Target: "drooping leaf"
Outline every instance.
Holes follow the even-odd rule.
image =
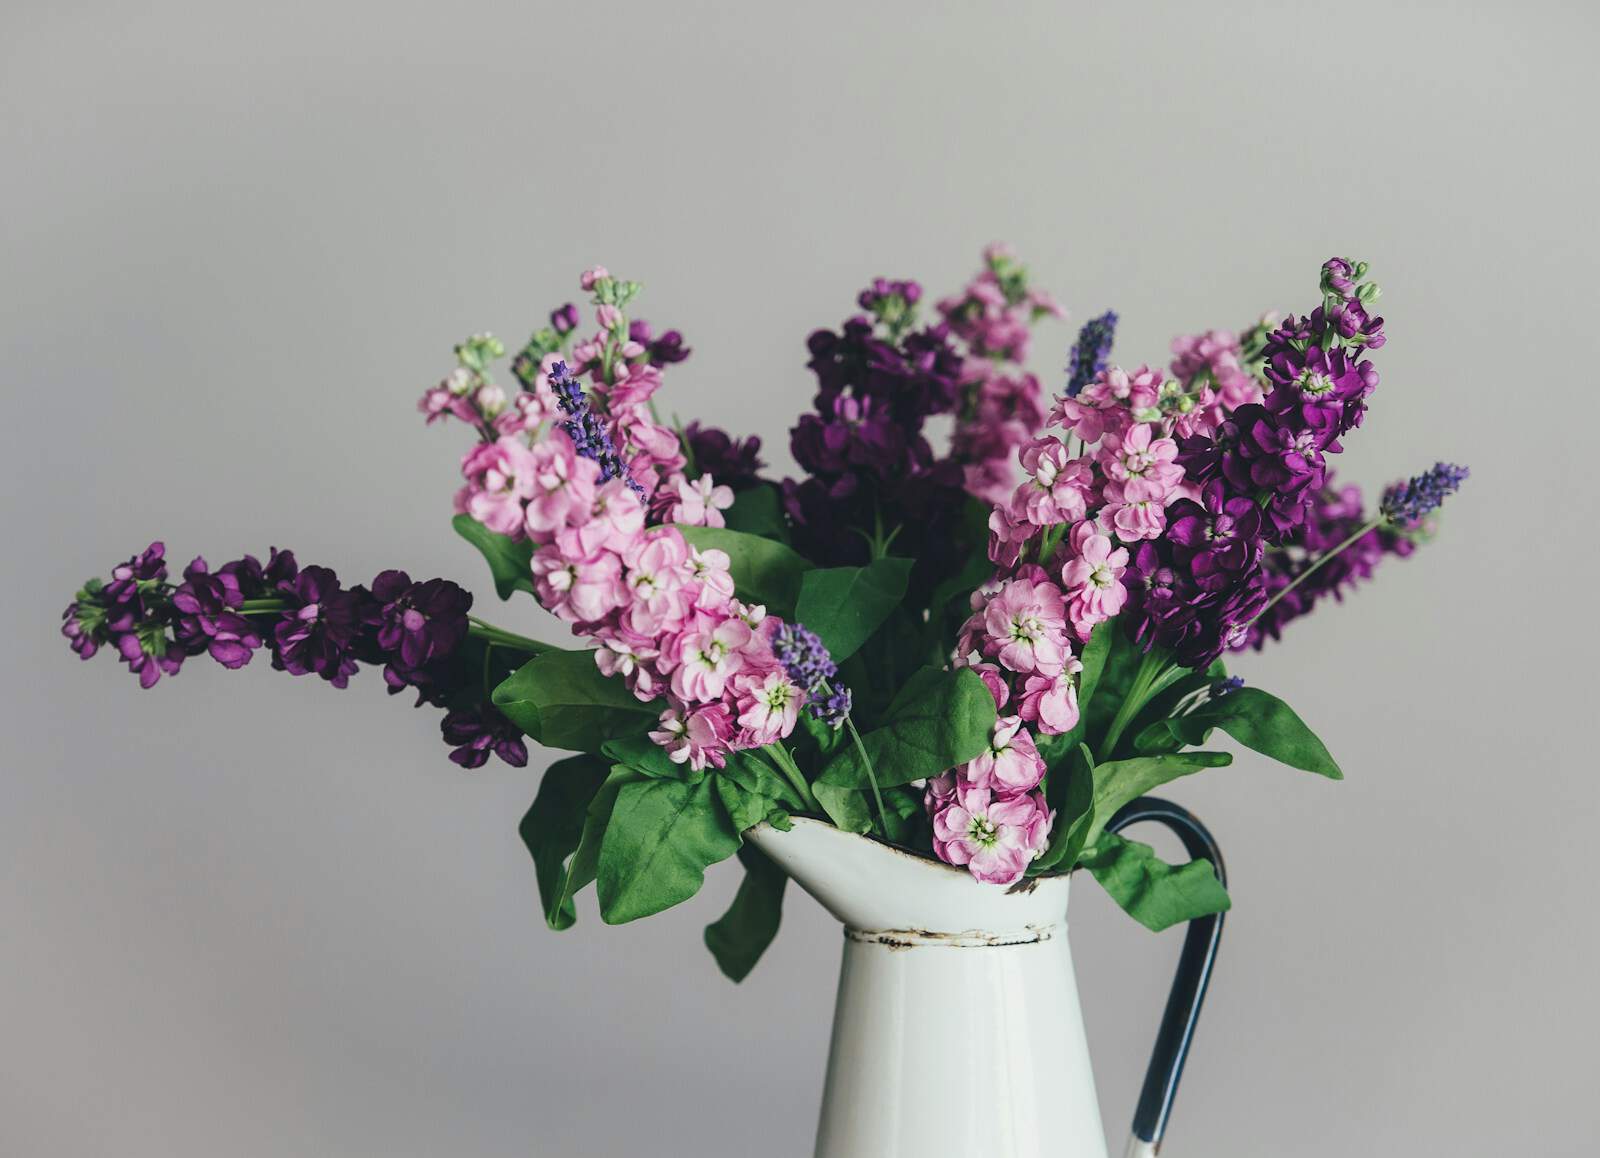
[[[721,918],[706,927],[703,939],[725,975],[737,984],[747,976],[775,937],[780,926],[783,895],[788,879],[787,874],[754,846],[746,845],[738,852],[747,871],[729,908]]]
[[[972,759],[988,748],[996,714],[993,698],[979,676],[970,669],[949,671],[926,667],[913,674],[888,706],[877,727],[861,737],[881,789],[933,776]],[[861,790],[871,786],[867,770],[853,744],[840,747],[819,778],[818,783]]]
[[[857,790],[826,783],[819,780],[812,784],[812,790],[817,802],[834,826],[846,832],[865,833],[872,828],[872,811],[865,791]]]
[[[749,793],[767,798],[776,804],[798,809],[803,803],[792,784],[771,766],[759,750],[741,750],[728,753],[725,767],[715,773],[718,777],[733,782]]]
[[[1094,819],[1084,843],[1096,843],[1104,826],[1121,807],[1156,787],[1205,768],[1228,766],[1232,760],[1231,753],[1196,751],[1125,759],[1100,763],[1093,768],[1094,792]]]
[[[1192,713],[1158,722],[1145,731],[1153,733],[1163,726],[1175,737],[1188,744],[1202,743],[1211,728],[1220,728],[1246,747],[1295,768],[1312,772],[1333,779],[1343,779],[1341,771],[1321,741],[1285,702],[1259,689],[1244,687],[1203,705]]]
[[[609,679],[600,674],[591,651],[550,650],[527,662],[495,687],[491,702],[533,740],[549,747],[597,753],[609,739],[640,735],[656,720],[658,712],[635,698],[620,679]]]
[[[596,886],[603,920],[609,924],[620,924],[660,912],[693,896],[703,883],[705,869],[736,853],[741,841],[740,832],[729,817],[708,777],[696,783],[665,779],[651,779],[625,784],[619,793],[601,846]]]
[[[564,929],[573,925],[577,913],[566,890],[568,858],[578,849],[590,805],[609,774],[607,765],[591,756],[581,754],[556,762],[546,770],[534,802],[521,822],[519,832],[533,859],[543,911],[551,928]]]
[[[1150,930],[1159,931],[1194,918],[1228,910],[1231,903],[1210,862],[1201,858],[1176,867],[1159,859],[1151,846],[1103,832],[1095,843],[1083,853],[1080,861],[1123,909]]]
[[[781,500],[777,488],[767,483],[742,490],[736,497],[733,504],[724,514],[727,529],[755,535],[784,543],[789,543],[789,531],[783,515]]]
[[[497,593],[502,600],[509,599],[515,591],[534,592],[531,568],[532,543],[529,539],[513,540],[508,536],[491,531],[466,514],[459,514],[452,519],[452,525],[458,534],[476,547],[488,563]]]
[[[624,787],[644,779],[638,771],[618,766],[610,770],[585,811],[580,839],[562,875],[558,878],[547,902],[546,920],[556,930],[568,928],[575,920],[575,907],[573,897],[596,878],[603,840],[618,796]]]
[[[1057,769],[1050,772],[1048,798],[1056,813],[1049,842],[1043,854],[1029,866],[1029,876],[1053,870],[1069,871],[1076,863],[1093,827],[1096,814],[1094,768],[1089,749],[1080,743],[1069,758]]]
[[[887,556],[862,567],[846,567],[810,570],[803,575],[794,618],[819,636],[835,662],[842,662],[857,651],[878,628],[904,597],[914,560]]]
[[[704,773],[694,773],[687,765],[673,762],[666,751],[645,735],[629,735],[604,742],[601,749],[602,754],[614,763],[630,767],[652,778],[697,779]]]
[[[730,571],[738,597],[747,602],[765,605],[770,612],[787,617],[791,615],[799,595],[802,576],[814,566],[786,545],[758,535],[722,528],[681,526],[677,528],[689,544],[699,549],[717,549],[726,553],[730,560]]]

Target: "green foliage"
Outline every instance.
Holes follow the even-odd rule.
[[[722,528],[682,526],[678,529],[689,544],[700,549],[719,549],[730,557],[730,571],[738,597],[747,602],[765,605],[770,612],[787,617],[791,616],[800,592],[803,574],[813,569],[813,565],[784,544],[759,535]]]
[[[497,593],[502,600],[509,599],[515,591],[534,592],[531,571],[532,542],[528,539],[514,540],[507,536],[491,531],[466,514],[460,514],[452,518],[452,526],[458,534],[476,547],[488,563]]]
[[[492,702],[509,719],[535,741],[546,746],[576,751],[597,752],[610,739],[638,735],[657,718],[658,710],[635,699],[620,679],[608,679],[598,671],[591,651],[550,650],[525,663],[493,689]]]
[[[865,791],[822,782],[818,780],[812,784],[812,792],[827,817],[835,826],[844,831],[858,833],[868,833],[873,826],[873,816]]]
[[[607,924],[620,924],[660,912],[693,896],[702,885],[706,868],[734,854],[740,846],[740,834],[717,795],[711,777],[692,782],[664,779],[636,780],[621,786],[602,840],[596,882],[602,918]]]
[[[534,802],[522,820],[519,832],[533,859],[543,909],[548,923],[557,930],[571,927],[577,915],[567,888],[567,859],[578,849],[590,807],[608,774],[607,765],[591,756],[577,755],[560,761],[547,768]]]
[[[1212,728],[1221,728],[1241,744],[1289,766],[1339,780],[1343,774],[1321,741],[1286,703],[1259,689],[1245,687],[1205,704],[1190,714],[1157,721],[1141,731],[1134,744],[1140,751],[1153,750],[1174,740],[1186,744],[1204,743]]]
[[[733,504],[723,515],[728,529],[788,544],[790,538],[788,526],[784,517],[780,496],[776,486],[763,484],[741,491],[736,497]]]
[[[1079,720],[1068,732],[1058,735],[1036,737],[1038,749],[1052,771],[1062,759],[1074,753],[1087,736],[1090,717],[1090,707],[1095,701],[1116,636],[1120,635],[1113,619],[1101,623],[1093,629],[1080,657],[1082,668],[1078,676],[1078,694]],[[1052,800],[1052,806],[1059,807],[1056,801]]]
[[[1227,910],[1231,903],[1210,862],[1201,858],[1176,867],[1161,860],[1150,846],[1104,832],[1080,858],[1098,882],[1124,910],[1149,929],[1159,931],[1194,918]]]
[[[1074,867],[1090,835],[1096,816],[1094,765],[1087,745],[1079,743],[1064,762],[1048,776],[1047,798],[1056,815],[1046,850],[1029,866],[1029,875],[1038,875],[1056,869],[1069,870]]]
[[[705,929],[704,940],[725,976],[739,983],[749,974],[777,933],[780,926],[783,896],[788,880],[787,874],[756,848],[747,844],[737,854],[747,870],[733,901],[724,915]]]
[[[1093,818],[1084,843],[1094,845],[1106,824],[1121,807],[1163,784],[1206,768],[1227,766],[1233,760],[1230,753],[1199,751],[1133,758],[1099,763],[1093,770],[1094,795]]]
[[[618,796],[623,787],[644,780],[640,773],[624,767],[613,767],[605,777],[584,812],[580,837],[563,871],[555,874],[548,892],[541,887],[547,922],[558,931],[574,924],[576,914],[573,897],[596,879],[601,847]],[[525,816],[523,834],[526,842],[528,820]],[[535,852],[537,873],[539,854]]]
[[[794,618],[819,636],[836,663],[842,662],[857,651],[873,634],[904,597],[913,561],[892,556],[879,559],[864,567],[845,567],[809,570],[802,577]]]
[[[862,737],[881,789],[932,776],[972,759],[987,749],[996,716],[994,701],[980,677],[968,668],[953,672],[925,667],[911,676],[888,706],[877,726]],[[819,778],[816,784],[860,790],[870,787],[868,772],[853,745],[841,746]]]

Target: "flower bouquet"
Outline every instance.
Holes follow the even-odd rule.
[[[581,276],[593,322],[567,303],[498,371],[506,348],[485,334],[456,347],[456,367],[420,400],[427,421],[458,424],[469,437],[453,526],[484,555],[500,599],[529,596],[572,628],[578,648],[554,648],[472,614],[482,604],[455,582],[388,569],[361,586],[279,549],[213,566],[198,557],[172,582],[160,542],[84,587],[65,613],[63,632],[83,659],[108,645],[148,689],[201,653],[234,670],[266,648],[273,668],[343,688],[363,666],[378,666],[389,690],[436,709],[455,764],[527,763],[527,740],[572,753],[549,766],[522,825],[549,925],[571,926],[578,892],[594,882],[602,919],[616,924],[653,914],[694,896],[708,867],[738,854],[748,874],[730,911],[705,939],[728,976],[743,978],[776,932],[785,875],[742,834],[807,816],[964,869],[996,889],[1083,866],[1136,919],[1155,930],[1229,905],[1209,861],[1172,866],[1107,824],[1121,807],[1158,785],[1232,759],[1206,746],[1214,731],[1292,767],[1338,779],[1330,753],[1288,705],[1226,673],[1223,654],[1278,639],[1288,624],[1428,538],[1438,504],[1467,474],[1446,463],[1389,489],[1370,513],[1356,487],[1335,483],[1328,460],[1364,418],[1385,333],[1364,263],[1328,260],[1312,310],[1175,340],[1167,368],[1109,364],[1117,316],[1109,311],[1083,325],[1053,398],[1024,366],[1034,326],[1063,314],[1006,248],[994,246],[967,287],[925,312],[917,282],[877,280],[858,297],[858,313],[807,340],[818,393],[790,432],[798,478],[765,474],[759,440],[660,419],[655,397],[690,349],[631,314],[641,286],[595,267]]]

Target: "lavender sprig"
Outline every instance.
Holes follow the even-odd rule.
[[[1439,461],[1433,468],[1407,481],[1391,485],[1384,493],[1380,506],[1380,512],[1383,518],[1393,525],[1402,529],[1414,529],[1469,477],[1470,471],[1466,467]]]
[[[640,499],[646,498],[643,487],[634,479],[604,423],[591,407],[585,391],[563,361],[555,361],[550,372],[550,384],[560,409],[570,416],[560,424],[572,440],[578,454],[594,461],[600,466],[602,481],[621,477]]]
[[[1107,367],[1119,316],[1109,309],[1103,314],[1090,320],[1080,329],[1078,337],[1069,354],[1069,378],[1065,393],[1069,397],[1076,397],[1085,386]]]

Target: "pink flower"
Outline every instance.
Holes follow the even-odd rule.
[[[1121,580],[1130,556],[1127,548],[1113,547],[1111,538],[1097,531],[1093,524],[1083,523],[1075,527],[1068,539],[1075,555],[1062,568],[1061,583],[1067,594],[1066,614],[1079,638],[1086,638],[1096,624],[1117,615],[1124,604],[1127,592]]]
[[[737,701],[738,723],[745,732],[739,739],[739,747],[760,747],[774,742],[791,733],[796,725],[804,694],[780,668],[774,668],[759,676],[743,672],[735,682],[739,693]]]
[[[612,479],[595,491],[587,520],[566,528],[558,534],[568,554],[587,556],[603,548],[619,552],[626,550],[643,529],[645,516],[643,504],[622,479]],[[576,512],[568,516],[577,521]]]
[[[596,265],[583,272],[580,278],[580,286],[586,292],[592,291],[597,280],[610,277],[608,270],[604,266]]]
[[[672,667],[671,686],[675,695],[687,702],[712,702],[720,699],[728,683],[745,665],[744,649],[751,643],[752,631],[740,618],[729,618],[718,622],[705,615],[699,615],[696,622],[679,635],[667,639],[662,645],[662,659]]]
[[[622,313],[616,306],[608,303],[603,303],[596,308],[596,319],[601,328],[608,331],[615,329],[622,318]],[[585,289],[591,288],[586,285]]]
[[[972,784],[1007,794],[1027,791],[1035,787],[1045,775],[1046,766],[1020,716],[1008,716],[998,718],[993,728],[990,748],[963,767],[963,779]]]
[[[659,369],[650,365],[630,366],[624,363],[616,368],[617,380],[611,385],[608,395],[608,402],[614,414],[629,408],[644,406],[662,385],[662,379]]]
[[[461,469],[468,483],[456,496],[456,510],[465,513],[492,531],[520,538],[524,527],[524,503],[535,493],[538,462],[525,444],[514,438],[502,438],[494,442],[479,444],[464,456]]]
[[[711,476],[705,474],[692,482],[680,475],[672,482],[676,498],[668,513],[668,521],[684,525],[723,527],[725,523],[722,511],[732,506],[734,497],[730,487],[717,485]]]
[[[1060,590],[1051,582],[1018,578],[1006,582],[984,610],[985,654],[1010,670],[1025,673],[1037,671],[1050,675],[1060,670],[1067,652],[1064,604]]]
[[[971,668],[982,680],[994,699],[997,709],[1005,707],[1010,695],[1010,690],[1007,684],[1005,675],[996,665],[989,663],[976,663]]]
[[[1183,469],[1175,464],[1178,451],[1176,442],[1169,438],[1153,438],[1154,428],[1146,423],[1139,423],[1120,433],[1107,433],[1096,455],[1109,478],[1121,482],[1142,478],[1157,485],[1164,493],[1184,478]]]
[[[728,708],[720,702],[699,707],[685,716],[680,707],[670,707],[661,714],[658,729],[649,733],[650,739],[666,750],[670,759],[676,763],[687,763],[694,771],[710,766],[721,768],[725,764],[729,741],[733,731]]]
[[[538,443],[531,452],[535,467],[532,495],[526,509],[527,528],[536,539],[572,522],[588,522],[595,494],[599,466],[590,459],[577,457],[569,438],[563,433],[555,433]]]
[[[632,541],[622,554],[626,570],[625,582],[630,598],[626,615],[629,628],[641,637],[658,638],[670,630],[675,630],[687,613],[691,600],[685,589],[688,548],[681,535],[668,527],[646,532]]]
[[[703,610],[726,610],[736,589],[730,571],[731,561],[727,553],[719,549],[709,548],[704,551],[690,547],[687,559],[683,565],[691,585],[698,588],[695,603],[696,608]],[[766,610],[762,608],[761,613],[763,618]]]
[[[623,581],[621,559],[610,551],[600,551],[590,558],[578,559],[563,554],[558,545],[549,545],[535,552],[532,561],[535,590],[542,605],[563,619],[579,622],[596,622],[627,602],[627,589]]]
[[[1036,527],[1074,522],[1084,517],[1094,484],[1094,471],[1090,462],[1070,457],[1064,444],[1052,435],[1024,446],[1020,456],[1023,468],[1032,477],[1018,488],[1012,503],[1010,516],[1013,521],[1024,522]]]
[[[977,880],[1006,886],[1022,878],[1029,863],[1045,849],[1052,818],[1040,792],[997,798],[989,789],[970,784],[958,784],[951,799],[937,808],[932,817],[934,850],[941,860],[954,865],[965,865]]]
[[[1078,723],[1079,711],[1076,695],[1077,675],[1082,669],[1081,663],[1075,657],[1069,658],[1062,671],[1054,676],[1032,675],[1027,677],[1018,710],[1022,719],[1034,724],[1042,732],[1048,734],[1060,734],[1068,731]]]
[[[623,632],[605,632],[600,635],[600,644],[595,653],[597,668],[608,678],[621,676],[640,701],[647,702],[657,697],[662,689],[652,669],[652,662],[660,653],[648,640],[634,638]]]
[[[1167,489],[1144,478],[1135,478],[1125,483],[1108,483],[1106,489],[1107,506],[1104,513],[1119,538],[1126,542],[1132,542],[1159,537],[1165,527],[1165,502],[1168,496]]]

